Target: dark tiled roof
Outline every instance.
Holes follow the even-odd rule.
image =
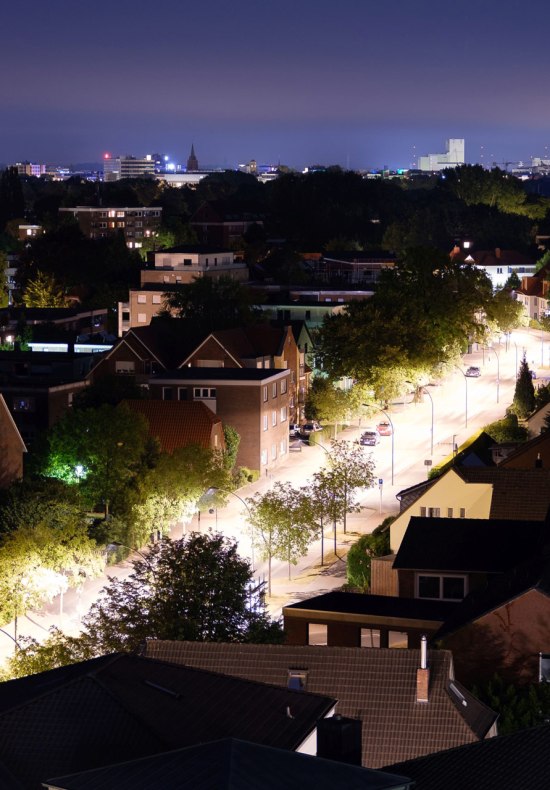
[[[129,760],[222,737],[237,737],[281,748],[296,749],[336,702],[329,698],[235,679],[212,673],[133,656],[119,655],[55,670],[53,677],[45,673],[0,685],[0,761],[27,787],[34,787],[47,776],[68,774],[124,760]],[[17,699],[20,686],[23,697]]]
[[[402,790],[409,782],[405,777],[336,762],[234,739],[223,739],[134,761],[49,780],[50,784],[61,790],[162,790],[241,790],[257,790],[302,790],[313,786],[318,790],[331,790],[342,787],[353,790]]]
[[[414,619],[439,621],[444,622],[458,604],[451,602],[408,598],[335,591],[289,605],[284,607],[284,611],[289,610],[300,610],[318,612],[330,612],[363,615],[370,615],[380,617],[397,617],[401,619]]]
[[[463,467],[456,470],[467,483],[490,483],[493,487],[490,514],[490,519],[545,520],[550,507],[550,470],[533,468],[529,469],[497,468],[471,468]]]
[[[164,368],[176,367],[204,337],[204,334],[196,334],[190,331],[188,323],[176,318],[153,318],[148,326],[131,328],[123,339],[127,339],[132,335],[161,363]]]
[[[465,720],[463,713],[453,704],[446,687],[452,671],[452,657],[448,651],[429,651],[430,697],[428,704],[416,703],[416,673],[420,659],[418,650],[350,648],[317,646],[251,645],[178,642],[148,642],[145,654],[165,660],[275,684],[287,687],[289,669],[307,670],[307,691],[331,695],[338,700],[337,710],[341,715],[363,719],[363,765],[374,768],[399,759],[407,759],[451,746],[475,741],[486,733],[476,734]],[[469,703],[473,706],[481,704],[469,696]]]
[[[460,602],[434,637],[435,641],[456,631],[465,625],[474,621],[491,611],[499,608],[530,590],[535,589],[550,597],[550,550],[548,546],[543,552],[516,566],[506,573],[491,579],[485,586],[476,589],[469,593],[464,600]]]
[[[416,781],[415,790],[513,790],[543,788],[548,786],[550,773],[550,725],[522,730],[514,734],[496,737],[465,746],[433,754],[416,760],[389,764],[383,769],[408,776]]]
[[[191,445],[198,445],[207,449],[212,449],[212,437],[214,425],[221,424],[221,419],[214,414],[202,401],[133,400],[123,401],[132,411],[143,414],[149,423],[149,434],[159,440],[162,451],[170,453],[179,448]]]
[[[531,556],[547,542],[550,532],[545,522],[537,521],[517,521],[501,519],[468,519],[411,517],[393,566],[397,569],[436,571],[501,573]]]
[[[500,468],[522,468],[515,465],[525,456],[532,453],[535,450],[545,454],[546,458],[550,447],[550,431],[545,431],[529,440],[521,444],[507,456],[500,464]],[[549,406],[546,404],[537,411],[544,409],[548,410]],[[533,470],[531,465],[529,471]]]

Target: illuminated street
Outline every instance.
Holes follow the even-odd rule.
[[[478,350],[464,357],[462,370],[475,365],[482,371],[479,378],[465,378],[458,369],[443,383],[427,387],[422,402],[396,403],[389,408],[394,428],[394,484],[391,486],[391,436],[382,437],[380,443],[372,449],[376,463],[375,478],[384,482],[360,494],[361,513],[348,516],[348,534],[344,536],[340,526],[337,535],[338,554],[344,553],[358,533],[371,532],[386,516],[398,512],[397,492],[424,479],[429,468],[424,461],[431,461],[434,466],[452,452],[454,442],[459,446],[473,433],[492,421],[502,418],[513,397],[516,371],[525,347],[528,364],[537,373],[537,382],[550,375],[550,333],[522,330],[513,333],[507,348],[503,339],[491,349]],[[226,507],[201,514],[200,526],[196,517],[184,530],[218,531],[238,539],[244,555],[252,559],[246,507],[237,497],[244,499],[266,490],[276,481],[289,481],[296,487],[305,484],[315,471],[327,463],[327,453],[321,448],[304,444],[300,452],[290,452],[282,465],[256,482],[240,489],[237,496],[228,495]],[[321,569],[321,542],[314,542],[306,556],[292,570],[292,581],[288,581],[287,563],[273,561],[273,596],[269,609],[277,616],[283,603],[341,586],[345,581],[345,562],[333,558],[333,533],[327,529],[324,544],[326,567]],[[19,618],[18,634],[43,638],[52,624],[67,632],[77,633],[80,620],[105,584],[105,577],[86,582],[81,591],[71,589],[64,596],[62,613],[59,597],[41,610]],[[13,652],[14,624],[5,625],[0,634],[0,658]],[[338,434],[338,439],[357,440],[362,430],[357,423]],[[130,564],[125,562],[108,570],[110,576],[125,577],[131,570]],[[254,557],[256,577],[264,578],[266,565]],[[173,538],[181,537],[183,527],[180,523],[173,529]],[[433,458],[430,453],[433,400]],[[330,447],[330,438],[322,434],[323,444]],[[381,413],[372,422],[383,418]]]

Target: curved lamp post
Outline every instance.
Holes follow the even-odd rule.
[[[389,414],[385,410],[380,407],[369,404],[361,404],[366,407],[375,409],[383,414],[389,422],[391,427],[391,484],[394,485],[394,432],[395,434],[393,422]]]
[[[456,365],[455,366],[462,374],[464,378],[465,388],[465,427],[467,430],[468,424],[468,378],[465,373],[460,366]]]
[[[487,348],[488,351],[494,352],[496,357],[497,363],[497,367],[496,390],[496,399],[497,405],[499,402],[499,395],[500,373],[500,367],[499,354],[496,349],[492,346],[486,346],[483,348]]]
[[[241,496],[230,490],[217,487],[211,487],[204,493],[208,496],[214,494],[215,492],[219,492],[234,496],[238,500],[244,505],[249,514],[251,529],[251,558],[252,572],[254,573],[255,569],[254,548],[254,534],[252,522],[252,516],[250,508],[245,500]]]
[[[424,385],[416,385],[412,382],[407,380],[406,383],[412,384],[414,386],[419,390],[423,391],[429,397],[431,405],[431,442],[430,444],[431,456],[433,456],[434,436],[434,403],[431,394],[428,390]]]

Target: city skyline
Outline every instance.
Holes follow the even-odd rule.
[[[301,168],[315,163],[360,169],[409,167],[423,154],[443,151],[447,138],[466,138],[466,162],[502,163],[550,156],[550,111],[545,78],[550,62],[544,35],[550,12],[542,0],[533,0],[522,9],[510,0],[467,1],[444,9],[435,0],[399,1],[381,7],[372,1],[342,0],[337,7],[325,0],[280,1],[276,7],[240,0],[230,6],[221,0],[201,5],[159,0],[152,11],[143,3],[98,1],[92,8],[54,0],[47,6],[31,0],[23,8],[9,7],[4,12],[6,36],[0,56],[4,79],[1,86],[0,162],[28,160],[60,163],[99,162],[106,151],[115,155],[165,153],[184,164],[193,142],[201,166],[234,167],[249,160]]]

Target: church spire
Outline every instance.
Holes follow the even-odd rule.
[[[187,164],[187,172],[194,171],[198,171],[199,167],[197,158],[195,154],[194,148],[194,144],[192,144],[190,156],[188,157]]]

